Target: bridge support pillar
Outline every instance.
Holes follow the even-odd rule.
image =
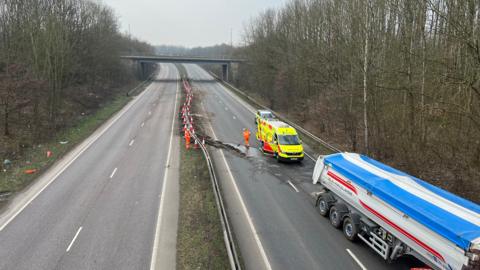
[[[231,70],[230,64],[222,64],[222,80],[225,81],[229,81],[229,74],[230,68]]]
[[[141,68],[141,75],[140,75],[142,80],[145,80],[147,76],[146,73],[147,75],[147,64],[145,62],[141,62],[140,64]]]

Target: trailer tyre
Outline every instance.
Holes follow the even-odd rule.
[[[329,213],[329,217],[331,225],[336,228],[340,228],[342,224],[341,215],[341,214],[338,210],[336,206],[332,206],[330,209]]]
[[[354,223],[350,217],[346,217],[343,222],[343,233],[346,238],[351,241],[355,241],[357,238],[358,229],[356,224]]]
[[[325,217],[328,216],[329,212],[329,204],[326,199],[322,196],[321,196],[318,201],[317,206],[317,210],[320,214],[321,215]]]

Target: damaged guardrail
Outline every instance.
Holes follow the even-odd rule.
[[[193,95],[192,88],[187,80],[183,78],[183,86],[185,93],[185,101],[181,109],[181,115],[184,125],[183,130],[186,134],[188,132],[193,139],[195,144],[199,145],[207,162],[208,167],[217,206],[217,207],[221,221],[225,244],[230,264],[232,270],[240,270],[241,267],[235,245],[234,240],[224,204],[217,177],[214,168],[212,160],[206,147],[204,141],[200,141],[198,135],[196,134],[192,116],[190,112]]]

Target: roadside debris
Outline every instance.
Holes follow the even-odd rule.
[[[7,159],[6,158],[3,162],[3,171],[6,172],[8,168],[9,170],[12,164],[11,160]]]
[[[8,199],[12,193],[13,192],[7,191],[4,191],[0,192],[0,202],[8,200]]]
[[[37,172],[39,170],[35,169],[28,169],[23,172],[26,174],[33,174]]]
[[[6,168],[6,166],[11,166],[12,163],[11,160],[7,159],[5,159],[3,163],[3,164]]]

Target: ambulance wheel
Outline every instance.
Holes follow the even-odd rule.
[[[328,216],[329,212],[329,205],[328,203],[323,196],[321,196],[318,201],[317,208],[317,210],[320,214],[321,215],[325,217]]]
[[[352,220],[350,217],[346,217],[344,220],[343,225],[343,233],[346,238],[351,241],[355,241],[357,238],[358,230],[357,226]]]
[[[339,211],[337,210],[336,206],[332,206],[330,209],[329,213],[329,217],[331,225],[336,228],[340,228],[342,224],[341,215]]]

